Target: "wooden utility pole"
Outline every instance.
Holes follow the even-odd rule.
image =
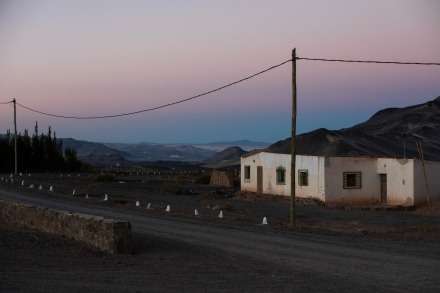
[[[425,186],[427,194],[427,202],[429,205],[430,201],[430,194],[428,180],[426,172],[426,168],[425,165],[423,152],[422,145],[420,142],[416,142],[416,146],[421,160],[423,169],[425,182]]]
[[[296,48],[292,50],[292,109],[291,144],[291,194],[290,217],[290,226],[295,227],[295,220],[296,198],[296,138],[296,116],[297,108],[296,110],[297,102],[296,74]]]
[[[14,97],[13,101],[14,107],[14,142],[15,160],[15,175],[17,175],[17,134],[16,117],[16,101]]]

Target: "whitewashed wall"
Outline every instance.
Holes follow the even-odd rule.
[[[377,174],[387,174],[387,203],[394,205],[399,205],[410,206],[414,205],[414,161],[410,159],[379,158],[377,161]],[[378,191],[380,194],[380,186]]]
[[[420,160],[414,160],[414,205],[417,206],[423,205],[427,203],[427,195],[422,163]],[[426,175],[427,175],[429,191],[430,196],[430,200],[440,200],[440,162],[425,161]]]
[[[290,164],[291,162],[290,155],[261,152],[253,155],[241,158],[241,190],[255,192],[257,192],[257,166],[263,166],[263,193],[268,194],[281,195],[290,196],[290,183],[291,179],[290,172]],[[278,167],[282,167],[286,169],[285,180],[285,184],[277,184],[276,170]],[[250,166],[250,179],[248,182],[245,178],[245,166]]]
[[[241,159],[241,190],[245,191],[256,192],[257,192],[257,166],[261,166],[260,153],[251,156],[243,157]],[[250,179],[248,180],[245,179],[245,166],[250,166]]]
[[[286,154],[264,153],[260,153],[260,158],[263,168],[263,193],[290,196],[290,186],[291,178],[290,174],[291,160],[291,155]],[[277,184],[276,168],[283,167],[285,170],[285,184]]]
[[[380,178],[377,173],[377,158],[364,158],[342,157],[325,157],[325,203],[357,205],[375,203],[380,201]],[[361,189],[343,189],[343,172],[361,172]]]
[[[295,172],[296,180],[296,196],[303,198],[315,198],[325,202],[325,158],[316,156],[309,156],[297,155],[296,158],[296,174]],[[298,186],[298,170],[307,170],[308,172],[309,186]]]
[[[368,204],[381,202],[380,174],[387,174],[387,202],[392,205],[419,206],[427,203],[427,197],[422,165],[420,161],[409,159],[375,158],[331,157],[308,156],[296,155],[296,196],[304,198],[316,198],[331,204],[357,205]],[[241,158],[241,189],[246,191],[257,192],[257,166],[263,166],[263,193],[270,194],[290,196],[290,155],[261,152],[250,156]],[[427,174],[431,200],[440,199],[440,162],[430,162],[425,162]],[[343,189],[343,172],[362,172],[361,189]],[[298,186],[298,170],[307,170],[309,175],[309,186]],[[276,170],[280,165],[286,169],[285,184],[277,184]],[[251,171],[249,183],[244,178],[244,169],[246,165],[250,166]]]
[[[291,168],[291,155],[287,154],[280,154],[261,152],[251,156],[241,158],[241,190],[255,192],[257,192],[257,166],[263,166],[263,193],[268,194],[291,196],[290,188],[291,176],[290,172]],[[325,201],[324,161],[324,157],[310,156],[304,156],[296,155],[296,197],[315,198]],[[298,186],[298,170],[307,170],[309,175],[309,186]],[[281,166],[286,169],[285,179],[285,184],[277,184],[276,169]],[[245,173],[244,168],[247,164],[251,169],[251,177],[248,183],[244,178]]]

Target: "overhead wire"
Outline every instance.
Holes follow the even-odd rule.
[[[250,79],[281,66],[292,61],[291,59],[270,67],[264,70],[241,79],[223,86],[194,96],[177,101],[169,103],[159,106],[131,112],[119,114],[100,116],[87,116],[83,117],[77,116],[67,116],[48,113],[37,110],[23,105],[17,102],[16,104],[27,110],[48,116],[61,118],[72,119],[97,119],[112,118],[131,115],[147,112],[160,109],[192,100],[201,97],[224,89]]]
[[[60,118],[85,120],[86,119],[99,119],[112,118],[133,115],[137,114],[156,110],[164,108],[185,102],[210,94],[224,89],[250,79],[257,76],[281,66],[287,63],[292,62],[292,58],[279,64],[273,66],[244,78],[209,91],[193,96],[173,102],[158,106],[154,107],[131,112],[110,115],[98,116],[68,116],[49,113],[34,109],[21,104],[17,102],[15,103],[23,108],[36,113],[48,116]],[[440,65],[440,63],[434,62],[411,62],[389,61],[360,60],[332,59],[318,58],[296,57],[296,60],[316,61],[331,62],[356,63],[390,64],[407,65]],[[12,102],[1,102],[0,104],[7,104]]]
[[[389,61],[384,61],[364,60],[354,60],[334,59],[315,58],[297,57],[295,58],[298,60],[319,61],[331,62],[335,62],[356,63],[367,63],[384,64],[388,64],[409,65],[440,65],[440,63],[426,62],[409,62]]]

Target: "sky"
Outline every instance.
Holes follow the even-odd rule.
[[[116,115],[149,109],[187,99],[242,79],[291,59],[292,49],[296,48],[296,55],[301,58],[316,58],[416,62],[440,62],[440,1],[434,0],[344,0],[326,1],[263,0],[185,1],[176,0],[138,1],[94,0],[65,1],[51,0],[0,0],[0,103],[17,100],[17,131],[22,132],[27,128],[32,135],[36,121],[41,134],[51,127],[59,138],[66,137],[97,142],[203,143],[246,139],[271,143],[290,137],[292,113],[292,62],[287,63],[255,77],[218,91],[174,105],[133,115],[103,119],[71,119],[48,116],[25,109],[21,105],[38,111],[55,115],[81,117]],[[297,97],[297,134],[304,133],[323,127],[332,130],[350,127],[366,120],[379,110],[391,107],[403,107],[427,102],[440,96],[440,66],[342,63],[296,60]],[[0,104],[0,133],[15,129],[13,104]]]

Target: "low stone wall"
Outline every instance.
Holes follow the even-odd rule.
[[[0,216],[4,222],[14,225],[63,236],[87,243],[104,251],[115,253],[130,254],[132,249],[132,235],[130,222],[114,220],[96,216],[83,214],[73,213],[41,207],[27,205],[0,201]]]
[[[228,188],[234,187],[233,181],[227,173],[223,171],[218,171],[214,170],[211,175],[210,181],[210,185],[213,186],[217,186],[230,187]]]

